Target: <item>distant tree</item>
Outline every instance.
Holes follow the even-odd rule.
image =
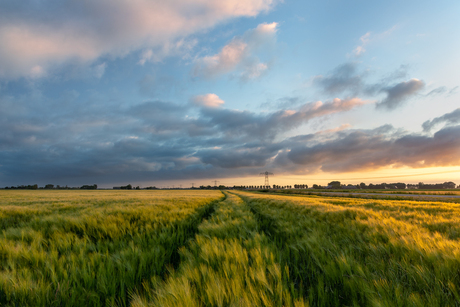
[[[84,185],[80,187],[80,189],[93,190],[97,189],[97,185],[95,184],[93,185]]]
[[[449,189],[455,189],[456,185],[454,182],[446,182],[443,184],[444,188]]]
[[[137,185],[136,190],[140,190],[140,187],[138,186]]]
[[[366,189],[366,184],[363,182],[359,184],[359,187],[362,189]]]
[[[54,185],[52,184],[46,184],[44,188],[47,189],[53,189],[54,187]]]
[[[119,187],[119,188],[118,187],[114,187],[115,190],[115,188],[119,189],[121,189],[126,190],[124,189],[131,190],[132,189],[132,185],[131,184],[127,184],[129,185]]]
[[[339,181],[332,181],[328,183],[328,186],[331,186],[333,188],[340,188],[341,186],[341,182]]]

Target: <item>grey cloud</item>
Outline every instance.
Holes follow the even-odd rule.
[[[459,87],[460,86],[456,86],[450,90],[448,94],[449,95],[450,95],[454,94]]]
[[[261,115],[246,111],[240,111],[227,109],[211,108],[204,108],[200,111],[204,118],[208,119],[208,123],[219,128],[219,130],[223,132],[227,135],[242,136],[265,138],[273,138],[279,133],[288,131],[312,119],[350,110],[366,103],[360,99],[356,98],[342,100],[337,98],[331,101],[323,103],[319,101],[314,103],[308,103],[303,105],[297,110],[281,110],[265,115]]]
[[[285,137],[287,132],[316,118],[321,118],[358,107],[366,102],[356,98],[324,102],[306,103],[293,110],[282,109],[269,113],[261,113],[220,108],[197,107],[158,100],[127,106],[122,101],[107,108],[103,102],[96,100],[82,104],[86,99],[74,94],[70,109],[62,108],[52,99],[46,99],[47,107],[34,108],[37,97],[23,104],[20,110],[10,110],[6,113],[0,113],[0,177],[0,185],[30,184],[34,183],[43,184],[49,183],[74,185],[95,183],[104,185],[192,178],[233,177],[257,174],[267,168],[277,173],[311,173],[323,170],[339,172],[357,169],[372,169],[393,165],[416,167],[452,165],[458,165],[459,149],[458,135],[460,126],[445,128],[430,137],[400,131],[387,125],[372,130],[332,129],[318,133]],[[0,107],[10,106],[8,97],[0,98]],[[55,106],[57,112],[49,112],[49,106]]]
[[[215,175],[218,169],[227,169],[226,174],[238,175],[251,173],[253,168],[261,167],[270,162],[283,145],[273,139],[312,119],[346,111],[359,106],[364,102],[358,99],[340,100],[304,104],[295,110],[280,110],[270,113],[260,113],[220,108],[197,107],[187,103],[183,105],[159,100],[145,102],[127,107],[123,101],[113,102],[107,107],[105,99],[96,95],[91,99],[85,96],[72,95],[69,105],[60,105],[61,98],[45,98],[38,95],[34,99],[31,95],[19,108],[0,113],[0,165],[0,184],[46,183],[51,179],[57,184],[75,184],[112,182],[121,178],[137,178],[141,180],[158,180],[162,178],[192,178],[195,171],[198,177]],[[0,97],[0,107],[11,107],[9,98]]]
[[[446,94],[447,97],[453,94],[458,88],[458,86],[454,87],[449,90],[446,86],[441,86],[432,90],[425,95],[426,97],[439,95]]]
[[[334,95],[342,93],[348,93],[354,96],[360,95],[371,96],[378,95],[382,93],[386,94],[386,98],[376,104],[377,108],[392,110],[402,105],[406,100],[420,92],[424,88],[425,84],[422,80],[412,79],[394,84],[394,81],[406,77],[408,73],[408,66],[402,65],[396,70],[388,75],[383,77],[378,83],[367,83],[366,78],[369,72],[358,73],[358,63],[346,63],[337,67],[328,76],[316,76],[313,80],[313,85],[319,87],[325,94]],[[443,86],[430,92],[427,96],[441,93],[447,89]]]
[[[460,122],[460,108],[457,109],[449,113],[447,113],[439,117],[437,117],[431,120],[426,121],[422,124],[423,130],[427,132],[431,130],[434,126],[438,124],[445,123],[451,125],[459,124]]]
[[[425,84],[422,80],[414,79],[410,79],[412,80],[402,82],[390,87],[383,88],[381,91],[386,93],[387,97],[376,105],[377,108],[383,108],[388,110],[392,110],[398,107],[406,100],[424,88]]]
[[[319,76],[315,77],[313,81],[314,85],[319,86],[325,93],[332,94],[339,94],[345,92],[350,92],[354,95],[360,92],[363,86],[363,76],[358,74],[357,73],[357,67],[358,67],[356,63],[346,63],[337,67],[330,75],[326,76]]]
[[[227,148],[225,149],[218,149],[212,150],[200,151],[195,155],[201,158],[200,159],[203,163],[213,165],[211,166],[226,168],[257,167],[262,167],[267,164],[267,160],[273,156],[273,151],[268,150],[265,148],[259,148],[255,149],[249,148],[240,149],[236,148]]]
[[[431,137],[414,134],[408,134],[395,138],[383,133],[377,133],[377,131],[353,131],[345,134],[339,133],[337,139],[312,146],[296,146],[288,153],[288,157],[293,163],[302,165],[306,168],[316,168],[319,164],[323,171],[339,172],[376,169],[391,166],[406,166],[418,168],[425,167],[460,165],[460,138],[460,125],[440,130]]]
[[[265,102],[260,105],[260,107],[265,108],[274,108],[283,109],[297,107],[301,104],[305,102],[305,99],[302,98],[297,96],[289,97],[291,96],[287,96],[285,97],[279,98],[275,100],[270,100]]]
[[[432,90],[424,96],[431,96],[443,94],[447,92],[447,88],[445,86],[441,86],[441,87],[436,88]]]
[[[383,84],[388,84],[397,80],[407,78],[408,75],[409,65],[406,65],[402,64],[404,65],[400,65],[400,67],[389,74],[383,77],[380,83]]]

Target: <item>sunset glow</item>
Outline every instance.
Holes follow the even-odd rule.
[[[392,1],[379,3],[331,1],[226,0],[120,1],[59,2],[26,0],[0,3],[0,187],[33,184],[83,185],[97,183],[100,188],[126,184],[161,187],[211,185],[213,179],[224,185],[262,185],[264,181],[258,174],[267,171],[274,173],[269,182],[278,185],[311,184],[327,185],[328,181],[337,180],[347,184],[395,182],[415,183],[460,182],[460,30],[457,20],[460,2]]]

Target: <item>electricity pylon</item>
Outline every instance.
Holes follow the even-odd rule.
[[[211,182],[214,182],[214,186],[217,187],[217,183],[221,182],[217,180],[215,180]]]
[[[263,173],[260,173],[260,175],[265,175],[265,186],[267,187],[271,186],[269,184],[269,176],[273,176],[274,174],[267,171]]]

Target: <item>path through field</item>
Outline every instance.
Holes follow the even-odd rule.
[[[215,213],[206,221],[200,225],[198,233],[190,244],[180,250],[182,261],[177,271],[172,273],[170,277],[162,284],[152,285],[152,289],[146,289],[147,296],[136,296],[132,303],[132,307],[149,306],[298,306],[306,306],[300,293],[289,278],[289,272],[287,267],[281,265],[277,248],[270,238],[261,231],[255,216],[248,205],[237,195],[226,193],[227,198],[216,205]]]
[[[216,204],[214,214],[200,225],[194,240],[180,250],[181,260],[179,267],[164,281],[145,287],[144,292],[134,297],[132,307],[152,306],[458,306],[460,301],[460,246],[458,242],[460,235],[459,205],[449,203],[351,199],[332,197],[286,196],[229,191],[226,200]]]

